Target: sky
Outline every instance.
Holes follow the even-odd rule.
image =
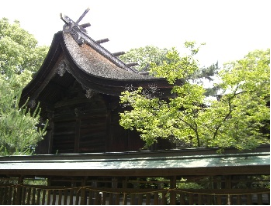
[[[64,23],[60,18],[60,13],[64,14],[76,21],[87,8],[91,9],[80,23],[89,23],[92,25],[87,30],[89,36],[96,40],[105,38],[109,38],[109,42],[102,45],[111,52],[128,51],[133,48],[143,47],[148,45],[152,45],[161,48],[168,48],[176,47],[182,54],[183,50],[183,45],[185,41],[195,41],[198,43],[206,43],[200,51],[198,58],[202,65],[207,66],[218,61],[220,65],[226,62],[243,58],[248,52],[257,49],[263,49],[270,48],[270,39],[271,35],[270,28],[271,0],[0,0],[0,18],[7,17],[12,22],[19,19],[22,28],[33,34],[38,41],[40,45],[50,45],[54,34],[63,28]]]

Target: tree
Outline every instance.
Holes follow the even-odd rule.
[[[167,62],[167,64],[170,64],[171,59],[167,58],[167,53],[171,51],[170,50],[165,48],[161,49],[157,47],[153,46],[144,46],[146,47],[135,48],[130,50],[126,53],[125,54],[120,56],[121,60],[127,63],[138,63],[138,65],[134,67],[139,71],[142,71],[149,72],[151,68],[151,64],[155,64],[157,66],[163,65],[163,62]],[[212,82],[219,69],[218,64],[218,62],[207,67],[202,67],[193,73],[194,74],[190,77],[194,82],[198,83],[202,83],[207,80],[207,81]],[[218,90],[220,89],[219,86],[215,86],[207,88],[206,89],[205,95],[208,96],[214,96],[216,95]],[[196,53],[197,52],[199,48],[194,48],[194,53]]]
[[[30,154],[35,148],[37,142],[41,140],[43,135],[45,135],[45,127],[42,129],[36,128],[39,123],[39,111],[38,106],[33,113],[30,112],[26,105],[25,105],[20,108],[19,105],[21,90],[22,89],[18,90],[18,85],[19,83],[17,78],[11,77],[8,82],[6,79],[0,78],[0,96],[1,94],[0,104],[0,155],[25,154]]]
[[[25,30],[20,27],[19,21],[16,21],[12,24],[9,23],[8,19],[4,18],[0,20],[0,74],[19,74],[26,70],[27,70],[33,73],[37,71],[42,63],[44,58],[48,51],[48,46],[37,46],[37,41],[34,36],[30,34]]]
[[[164,100],[155,96],[155,92],[151,95],[147,94],[142,88],[135,90],[122,92],[121,98],[121,103],[131,106],[132,110],[120,114],[120,125],[127,129],[136,129],[148,146],[154,143],[158,137],[171,139],[188,143],[195,147],[216,147],[221,148],[234,147],[240,149],[250,149],[256,147],[260,144],[268,142],[266,135],[261,132],[260,128],[263,122],[269,119],[269,107],[266,106],[270,95],[269,77],[270,73],[269,68],[270,61],[269,56],[270,51],[256,51],[248,54],[244,59],[234,62],[226,64],[219,74],[222,82],[218,85],[221,89],[221,99],[207,100],[204,95],[206,91],[203,86],[193,82],[193,76],[198,73],[199,69],[198,64],[194,57],[198,51],[193,42],[185,42],[186,47],[190,49],[191,54],[181,57],[174,48],[167,54],[167,58],[170,59],[170,63],[164,62],[159,66],[152,64],[151,73],[158,77],[165,77],[172,86],[172,92],[175,97]],[[175,84],[177,79],[183,79],[184,85],[179,85]]]
[[[168,51],[168,49],[161,49],[157,47],[153,46],[144,46],[146,47],[135,48],[130,50],[126,53],[125,54],[120,56],[119,58],[123,61],[127,63],[138,63],[138,65],[134,67],[140,71],[149,71],[151,62],[152,63],[154,63],[158,65],[162,64],[163,61],[167,61],[166,55]]]
[[[19,21],[15,21],[14,24],[10,24],[6,18],[0,19],[0,155],[25,154],[31,153],[34,149],[38,141],[40,141],[45,133],[45,129],[38,128],[37,125],[39,122],[39,111],[38,106],[32,114],[25,104],[20,109],[19,105],[20,95],[23,87],[30,81],[33,74],[40,66],[48,50],[48,47],[41,47],[37,46],[37,42],[33,36],[20,27]]]

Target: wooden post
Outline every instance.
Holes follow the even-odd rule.
[[[31,191],[32,193],[31,187],[28,187],[27,190],[27,200],[26,204],[29,205],[30,205]]]
[[[150,205],[151,200],[150,196],[152,195],[149,193],[148,193],[146,195],[146,205]]]
[[[170,190],[171,188],[170,193],[170,204],[172,205],[176,205],[176,193],[173,189],[177,188],[176,187],[176,176],[172,176],[171,178],[170,176]]]
[[[228,190],[231,190],[231,178],[232,180],[231,175],[228,175],[224,178],[226,178],[226,183],[225,181],[226,187],[224,187]],[[226,200],[227,198],[227,204],[230,205],[231,205],[232,200],[232,196],[229,194],[228,193]]]
[[[62,190],[59,190],[58,193],[59,197],[58,195],[58,203],[56,204],[61,205],[62,199]]]
[[[222,202],[221,195],[218,195],[216,196],[217,200],[217,205],[222,205]]]
[[[262,195],[264,194],[258,194],[257,197],[257,202],[260,206],[261,205],[263,204],[262,199]]]
[[[36,188],[33,187],[32,190],[32,203],[30,204],[35,205],[36,203],[35,199],[36,195]]]
[[[78,110],[76,107],[75,112],[76,118],[75,133],[75,137],[74,148],[74,152],[79,152],[80,137],[80,133],[81,119],[80,119]]]
[[[248,205],[252,205],[252,195],[250,194],[248,195],[247,195],[246,199],[247,197],[247,203]]]
[[[46,192],[45,188],[42,192],[42,205],[45,205],[46,199]]]
[[[40,205],[40,201],[41,195],[40,197],[41,190],[39,187],[37,190],[37,196],[36,205]]]
[[[71,188],[70,193],[70,199],[69,204],[71,205],[75,204],[73,202],[74,190],[75,189]]]
[[[68,193],[68,191],[66,189],[64,192],[64,205],[67,205]]]
[[[56,195],[57,191],[55,188],[53,191],[53,194],[52,205],[56,205],[56,197],[57,193]]]
[[[22,189],[21,200],[21,205],[24,205],[26,200],[26,188],[24,187],[20,188]]]
[[[23,178],[21,175],[18,180],[17,195],[16,199],[16,203],[14,204],[19,205],[21,205],[22,191],[22,186],[21,186],[23,183]]]
[[[49,205],[51,205],[51,197],[50,199],[51,191],[49,189],[47,192],[47,200],[46,204]]]
[[[112,187],[113,189],[117,189],[118,187],[118,179],[115,177],[113,177],[111,181]],[[117,195],[116,194],[112,194],[112,199],[113,197],[112,201],[114,201],[110,204],[116,204]]]
[[[166,192],[162,192],[162,199],[161,202],[162,200],[161,204],[163,205],[166,205],[166,195],[167,193]]]
[[[179,201],[180,199],[180,204],[183,205],[185,204],[185,195],[186,197],[185,193],[181,192],[179,198],[180,196]]]
[[[86,185],[86,183],[87,177],[84,177],[81,184],[81,187],[83,187],[81,190],[81,203],[79,204],[83,205],[86,205],[86,189],[84,188]]]
[[[111,120],[111,107],[110,109],[107,103],[106,106],[107,104],[106,120],[106,137],[105,142],[106,140],[105,147],[105,151],[107,152],[111,150],[111,145],[113,140],[111,140],[113,135],[112,136]]]
[[[79,192],[79,189],[75,189],[76,195],[75,203],[73,204],[79,205],[79,200],[80,196],[78,190]]]
[[[159,200],[158,192],[154,192],[154,205],[158,205],[159,203],[158,198]],[[134,203],[133,202],[133,204],[134,204]]]
[[[123,195],[123,203],[121,204],[126,205],[127,205],[127,192],[126,194],[127,185],[128,177],[125,177],[122,181],[122,187],[124,192]]]
[[[53,144],[54,128],[54,122],[53,120],[54,116],[54,112],[52,111],[47,111],[48,113],[49,124],[48,126],[49,132],[47,129],[47,134],[45,135],[48,136],[48,147],[47,154],[51,154],[52,152]]]

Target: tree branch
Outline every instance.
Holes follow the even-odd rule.
[[[195,132],[198,144],[198,147],[200,147],[199,134],[198,136],[197,125],[195,121],[194,124],[195,122],[195,126],[194,128],[192,124],[191,124],[179,117],[179,121],[180,120],[186,124]]]
[[[230,116],[233,110],[232,106],[232,102],[233,98],[240,94],[245,92],[246,91],[242,91],[238,93],[236,93],[239,87],[239,84],[238,84],[234,92],[233,96],[231,96],[228,100],[229,111],[226,115],[222,121],[220,125],[219,124],[215,130],[213,137],[213,141],[215,139],[217,135],[219,130],[223,124]]]

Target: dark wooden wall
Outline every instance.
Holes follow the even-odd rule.
[[[119,97],[117,97],[94,93],[91,98],[86,98],[85,91],[75,80],[74,84],[67,89],[63,95],[62,93],[63,98],[55,103],[53,111],[48,115],[50,123],[48,128],[48,132],[44,140],[40,142],[36,150],[36,153],[50,153],[54,154],[59,153],[82,153],[105,152],[114,152],[131,150],[136,151],[143,147],[144,143],[137,133],[125,130],[119,125],[119,112],[124,109],[119,104]]]

